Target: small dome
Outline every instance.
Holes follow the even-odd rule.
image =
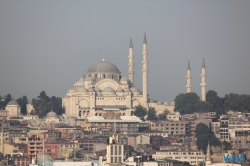
[[[74,91],[74,89],[72,88],[70,88],[67,93],[70,93]]]
[[[101,92],[101,90],[97,87],[96,87],[93,89],[97,92]]]
[[[132,91],[128,88],[124,90],[126,91],[124,92],[130,92]]]
[[[84,87],[80,87],[75,90],[78,92],[88,92],[88,90]]]
[[[94,80],[90,77],[88,77],[87,76],[86,81],[92,81]]]
[[[32,99],[30,100],[28,100],[27,104],[32,104]]]
[[[113,88],[109,87],[107,87],[103,89],[103,92],[113,92],[114,93],[115,92]]]
[[[57,118],[57,114],[54,112],[53,111],[49,112],[46,116],[48,118]]]
[[[149,103],[154,103],[154,100],[150,98],[149,101]]]
[[[171,102],[171,104],[169,105],[174,106],[175,104],[175,102]]]
[[[156,103],[157,101],[151,98],[149,99],[149,103]]]
[[[140,90],[139,89],[135,87],[131,87],[130,90],[134,93],[140,93]]]
[[[80,80],[76,82],[73,86],[84,86],[84,80],[85,82],[84,78],[80,78]]]
[[[13,101],[9,101],[7,105],[12,105],[19,106],[18,102],[15,100],[11,100]]]
[[[120,81],[128,81],[126,77],[122,77]]]
[[[169,104],[166,100],[166,102],[164,102],[164,106],[169,106]]]
[[[120,87],[119,86],[116,90],[116,92],[124,92],[124,90]]]
[[[29,122],[30,126],[33,127],[39,127],[40,124],[39,123],[35,123],[37,122],[33,119],[30,119]]]
[[[94,92],[94,88],[92,87],[90,88],[89,89],[90,92]]]
[[[157,105],[162,105],[162,102],[157,102]]]

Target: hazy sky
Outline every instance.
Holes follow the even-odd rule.
[[[115,64],[126,77],[128,70],[128,51],[130,34],[132,35],[134,48],[135,78],[135,84],[140,90],[142,77],[141,71],[143,32],[147,32],[149,71],[149,96],[160,101],[173,101],[177,94],[186,92],[186,73],[188,58],[191,58],[192,90],[200,95],[202,56],[205,55],[207,76],[207,90],[212,89],[218,92],[219,97],[229,93],[250,94],[250,6],[250,0],[227,0],[187,1],[183,0],[149,1],[113,1],[47,0],[0,0],[0,95],[11,94],[15,99],[25,94],[30,100],[44,90],[50,96],[54,95],[64,97],[69,88],[82,77],[92,64],[101,60],[104,53],[106,60]]]

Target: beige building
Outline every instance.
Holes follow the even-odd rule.
[[[10,112],[8,113],[9,117],[11,117],[20,116],[21,114],[21,108],[18,103],[14,100],[13,100],[9,102],[6,107],[6,111]]]
[[[167,158],[168,159],[172,159],[184,162],[188,162],[192,165],[197,165],[205,161],[205,157],[207,157],[202,153],[204,152],[198,151],[175,151],[159,150],[161,151],[156,151],[156,154],[154,154],[153,153],[152,158],[157,159],[155,160]]]
[[[123,164],[124,162],[124,145],[120,143],[119,143],[118,139],[118,135],[117,134],[113,134],[108,140],[107,149],[107,153],[106,157],[107,161],[106,165],[125,165]]]
[[[146,108],[153,107],[159,112],[163,112],[166,108],[170,111],[174,111],[174,104],[162,103],[157,103],[149,102],[148,97],[148,75],[147,46],[146,33],[144,37],[142,53],[143,58],[142,63],[142,92],[135,86],[134,81],[134,75],[133,48],[132,39],[130,40],[129,53],[128,57],[129,61],[128,66],[129,67],[128,74],[128,79],[125,77],[123,75],[115,64],[107,61],[103,58],[102,61],[92,64],[83,77],[72,86],[69,90],[66,95],[62,100],[62,104],[65,109],[66,116],[68,116],[80,118],[84,118],[88,116],[102,116],[102,110],[105,108],[110,110],[115,109],[119,109],[119,114],[125,116],[130,116],[132,111],[134,110],[136,106],[141,105]]]

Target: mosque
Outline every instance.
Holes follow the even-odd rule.
[[[161,103],[148,98],[148,75],[147,44],[146,33],[144,33],[143,47],[142,52],[142,93],[134,84],[134,65],[133,58],[134,60],[132,38],[130,38],[129,52],[128,59],[128,78],[124,77],[116,65],[112,63],[107,61],[104,58],[99,62],[92,64],[86,73],[86,74],[69,89],[65,96],[62,100],[62,105],[65,109],[65,115],[69,117],[84,118],[88,116],[101,116],[108,111],[116,111],[117,114],[121,116],[128,116],[133,115],[133,112],[136,106],[140,105],[146,108],[153,107],[157,112],[157,114],[163,113],[166,109],[173,113],[175,102],[168,103],[168,102]],[[186,89],[187,87],[187,92],[191,92],[191,72],[190,63],[188,65],[187,82]],[[205,63],[203,58],[204,71],[203,69],[202,80],[205,81],[206,74],[205,71]],[[203,81],[201,85],[203,88],[202,92],[205,92],[206,83]],[[204,98],[204,93],[200,96]],[[201,99],[204,101],[206,99]]]

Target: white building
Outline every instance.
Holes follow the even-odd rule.
[[[88,116],[101,116],[103,108],[110,109],[120,109],[120,115],[125,115],[130,116],[132,112],[136,106],[141,105],[146,108],[153,107],[156,109],[157,113],[162,112],[166,109],[170,111],[174,111],[174,103],[170,104],[166,103],[156,102],[149,101],[148,96],[148,76],[147,45],[146,34],[144,34],[143,49],[142,54],[143,58],[142,63],[142,92],[135,86],[134,81],[134,75],[133,48],[132,39],[130,40],[129,53],[128,57],[129,59],[128,68],[129,66],[128,75],[128,79],[122,75],[120,71],[117,66],[112,63],[107,61],[103,57],[102,61],[92,64],[83,77],[72,86],[69,90],[66,95],[62,100],[62,104],[65,108],[65,112],[66,116],[68,116],[80,118],[84,118]]]

